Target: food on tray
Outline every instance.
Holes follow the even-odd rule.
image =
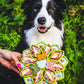
[[[32,64],[28,66],[30,67],[29,68],[32,70],[32,74],[35,75],[36,75],[39,70],[40,72],[40,69],[37,64]]]
[[[18,68],[20,72],[20,76],[22,76],[24,78],[25,84],[56,84],[57,81],[63,79],[64,77],[64,71],[66,66],[68,62],[67,58],[64,56],[64,52],[61,50],[60,50],[59,46],[55,45],[51,45],[43,43],[44,42],[39,42],[39,43],[35,45],[31,45],[30,49],[27,49],[23,51],[23,56],[20,60],[20,63],[22,64],[18,64]]]
[[[37,46],[33,45],[32,45],[30,49],[31,55],[35,55],[33,56],[37,57],[37,54],[40,53],[40,50]]]
[[[58,60],[62,57],[62,52],[60,51],[55,51],[51,53],[51,58],[49,59],[53,59]]]
[[[23,68],[22,67],[21,74],[21,75],[26,76],[31,75],[32,74],[32,70],[27,66]]]
[[[47,52],[47,56],[51,50],[51,49],[50,45],[46,45],[43,49],[43,51],[46,51]]]
[[[56,61],[47,61],[46,65],[47,63],[46,68],[47,69],[53,71],[58,71],[63,69],[63,65],[62,67],[61,63],[56,63]]]
[[[46,52],[45,50],[44,52],[41,53],[43,54],[37,54],[38,61],[39,60],[46,59],[46,55],[47,57]]]
[[[56,63],[56,61],[47,61],[46,65],[47,63],[46,68],[48,70],[55,71],[55,67],[54,66]]]
[[[53,65],[55,69],[55,71],[59,71],[63,69],[63,67],[61,63],[57,63]]]
[[[22,62],[26,64],[32,63],[36,63],[37,60],[32,58],[30,57],[32,56],[26,56],[22,58]]]
[[[42,79],[42,70],[38,71],[39,72],[35,75],[33,75],[33,79],[35,83],[37,83],[41,81]]]
[[[44,77],[48,82],[54,83],[55,79],[55,75],[54,72],[48,71],[50,70],[45,70]]]

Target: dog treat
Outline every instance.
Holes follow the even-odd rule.
[[[31,45],[30,49],[27,49],[23,51],[23,55],[21,59],[20,60],[20,64],[17,65],[18,68],[20,72],[20,76],[22,76],[24,78],[25,84],[56,84],[56,82],[63,79],[64,77],[64,71],[66,66],[68,62],[67,58],[64,56],[64,52],[61,50],[60,49],[58,45],[52,45],[46,44],[42,42],[39,42],[39,43],[35,45]]]
[[[44,47],[43,50],[44,52],[45,50],[47,52],[47,56],[51,50],[51,49],[50,45],[48,45]]]
[[[53,52],[52,52],[50,60],[51,59],[59,60],[62,56],[62,52],[60,51],[55,51]]]
[[[49,61],[45,64],[47,64],[46,69],[50,70],[51,71],[59,71],[63,69],[63,65],[62,67],[61,63],[56,63],[56,61]]]
[[[30,57],[32,56],[26,56],[22,58],[22,62],[26,64],[32,63],[36,63],[37,60],[32,58]]]
[[[32,74],[32,70],[28,68],[30,67],[27,66],[23,68],[22,67],[21,74],[21,75],[26,76],[31,75]]]
[[[35,75],[33,75],[33,79],[35,83],[37,83],[41,81],[42,79],[42,70],[41,70]]]
[[[52,83],[54,83],[55,79],[55,74],[52,72],[48,70],[46,70],[44,74],[44,78],[48,81]]]
[[[45,64],[47,64],[45,68],[48,70],[55,71],[55,67],[54,66],[56,63],[56,61],[47,61],[47,63]]]
[[[33,45],[32,46],[30,49],[31,55],[35,55],[33,56],[37,57],[37,54],[40,53],[40,50],[37,46]]]
[[[40,72],[40,69],[37,64],[33,64],[28,67],[32,70],[32,74],[35,75],[36,75],[39,70]]]
[[[46,56],[47,52],[45,51],[43,52],[41,53],[43,54],[37,54],[38,61],[39,60],[41,60],[44,59],[42,60],[46,59],[47,55]]]
[[[52,66],[55,68],[55,71],[59,71],[63,69],[63,65],[62,67],[61,63],[57,63]]]

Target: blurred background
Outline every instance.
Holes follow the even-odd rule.
[[[65,32],[64,37],[65,37],[64,42],[65,47],[64,48],[65,54],[66,56],[69,60],[68,66],[66,67],[65,74],[65,79],[61,81],[59,81],[59,84],[84,84],[84,1],[82,0],[65,0],[66,3],[69,8],[70,9],[66,9],[64,13],[65,17],[63,21],[64,23],[65,28]],[[25,16],[22,9],[21,8],[22,2],[25,0],[0,0],[0,48],[11,50],[14,50],[21,38],[21,34],[23,22],[25,18]]]

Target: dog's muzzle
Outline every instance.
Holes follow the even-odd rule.
[[[44,25],[46,22],[46,18],[44,17],[40,17],[38,18],[38,22],[40,25]]]
[[[52,24],[48,27],[45,26],[46,22],[46,18],[44,17],[40,17],[37,19],[39,26],[37,28],[40,33],[46,33],[48,30],[48,28],[49,30]]]

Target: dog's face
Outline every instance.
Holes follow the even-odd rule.
[[[48,31],[54,23],[54,21],[53,16],[56,9],[55,6],[54,2],[53,2],[50,0],[41,0],[39,1],[35,4],[34,11],[36,14],[36,16],[34,20],[34,24],[36,28],[37,28],[40,33],[44,33]]]
[[[37,29],[40,33],[44,33],[48,31],[51,27],[55,25],[56,26],[60,29],[61,29],[61,21],[63,18],[63,14],[62,13],[66,6],[65,5],[64,1],[62,0],[25,0],[22,7],[25,8],[25,13],[27,16],[26,21],[25,19],[24,25],[25,29],[26,29],[31,26],[32,28],[31,24],[32,25],[36,28],[37,28]]]

